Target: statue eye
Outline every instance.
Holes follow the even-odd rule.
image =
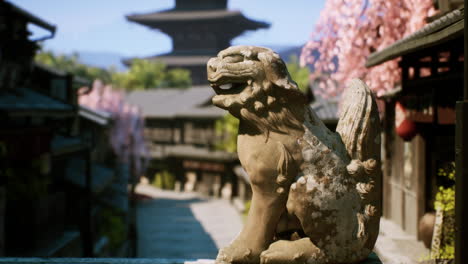
[[[242,55],[232,54],[234,55],[229,55],[225,57],[224,56],[224,60],[228,63],[235,63],[244,61],[244,57]]]

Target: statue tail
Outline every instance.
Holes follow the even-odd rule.
[[[349,155],[353,159],[364,161],[370,159],[380,161],[380,122],[377,105],[374,96],[366,84],[362,81],[358,79],[353,79],[343,94],[342,101],[340,118],[336,130],[340,135],[345,145]]]
[[[375,243],[377,237],[381,212],[381,167],[380,169],[381,133],[380,120],[377,105],[374,96],[367,85],[362,81],[358,79],[353,79],[345,91],[342,98],[341,112],[339,121],[336,130],[340,135],[348,153],[353,161],[347,166],[348,173],[355,178],[357,182],[356,188],[362,199],[362,204],[359,220],[360,224],[358,233],[358,237],[362,238],[366,248],[372,249]]]

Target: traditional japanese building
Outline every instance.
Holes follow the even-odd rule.
[[[42,65],[33,60],[40,47],[38,41],[53,37],[56,29],[53,25],[7,1],[0,1],[0,109],[1,123],[0,128],[0,256],[21,257],[58,257],[131,256],[130,234],[129,212],[126,171],[120,168],[108,139],[108,132],[112,125],[113,117],[108,113],[87,108],[79,105],[78,96],[91,92],[90,82],[68,72]],[[42,28],[46,33],[45,37],[35,38],[28,29],[31,25]]]
[[[150,163],[147,172],[147,176],[152,179],[157,173],[161,179],[161,173],[168,173],[181,185],[175,189],[183,189],[187,191],[196,191],[205,195],[222,196],[221,189],[225,186],[231,194],[236,184],[232,169],[238,163],[237,154],[216,150],[215,146],[219,143],[219,136],[215,131],[215,122],[225,115],[225,111],[211,105],[211,98],[214,94],[212,87],[204,86],[185,89],[152,89],[144,91],[134,91],[128,95],[127,99],[130,103],[138,105],[142,110],[145,121],[145,128],[144,135],[149,151]]]
[[[392,91],[380,96],[386,105],[383,115],[383,142],[382,146],[383,176],[383,216],[399,226],[408,234],[424,240],[424,235],[418,228],[419,221],[424,214],[435,210],[434,203],[439,187],[447,185],[447,179],[442,174],[455,160],[455,139],[456,125],[455,104],[463,97],[463,74],[464,52],[463,43],[464,17],[464,9],[446,10],[441,8],[440,13],[429,20],[433,21],[418,31],[373,54],[368,58],[366,66],[371,67],[399,57],[399,65],[402,72],[401,84]],[[438,1],[442,3],[451,1]]]
[[[128,20],[165,33],[172,38],[173,50],[168,53],[147,57],[143,59],[163,61],[169,68],[181,68],[190,70],[193,87],[186,90],[170,89],[158,89],[143,91],[135,91],[129,94],[127,99],[141,108],[145,119],[145,139],[150,150],[150,164],[147,176],[152,177],[157,173],[169,171],[181,185],[180,189],[193,190],[209,195],[221,196],[221,188],[226,187],[232,195],[236,192],[236,181],[232,169],[238,162],[237,155],[215,149],[215,145],[219,143],[219,137],[215,132],[215,123],[227,113],[211,105],[211,97],[215,94],[207,84],[206,65],[208,60],[222,50],[230,46],[231,40],[246,31],[270,27],[268,23],[252,20],[244,16],[240,11],[227,9],[227,0],[175,0],[175,8],[149,13],[127,15]],[[123,62],[129,66],[132,59]]]
[[[230,46],[230,41],[248,30],[255,30],[269,27],[268,23],[252,20],[244,16],[240,11],[234,10],[227,10],[227,0],[175,0],[175,8],[162,11],[140,14],[134,14],[126,16],[128,20],[145,26],[150,28],[159,30],[172,38],[173,49],[170,53],[151,56],[144,59],[159,60],[165,63],[170,68],[183,68],[191,71],[192,83],[196,85],[206,83],[206,64],[209,58],[215,55],[221,50]],[[125,61],[126,65],[131,64],[131,59]]]

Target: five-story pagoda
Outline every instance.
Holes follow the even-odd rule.
[[[246,31],[269,27],[268,23],[252,20],[244,16],[240,11],[234,10],[227,10],[227,0],[175,0],[176,3],[175,8],[163,11],[141,14],[135,14],[126,16],[128,20],[134,22],[162,31],[172,38],[173,46],[173,50],[168,53],[144,58],[152,60],[159,60],[163,62],[170,68],[184,68],[191,71],[192,79],[192,83],[196,85],[206,83],[206,64],[209,58],[215,55],[221,50],[227,48],[230,44],[231,40]],[[132,60],[127,60],[125,64],[130,64]]]

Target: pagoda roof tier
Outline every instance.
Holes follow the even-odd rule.
[[[171,28],[177,25],[182,25],[187,26],[187,23],[205,22],[216,23],[227,23],[231,27],[240,27],[246,30],[252,30],[262,28],[268,28],[270,25],[264,22],[252,20],[244,16],[240,11],[234,10],[216,9],[218,10],[197,10],[191,11],[173,9],[164,11],[141,14],[135,14],[126,16],[129,21],[135,22],[153,28],[161,29],[163,32],[167,28]]]
[[[214,56],[169,56],[165,55],[167,56],[156,56],[144,58],[146,59],[163,61],[166,65],[176,67],[181,66],[179,67],[186,66],[192,66],[203,65],[205,68],[209,59],[213,57]]]
[[[141,59],[155,61],[160,61],[168,66],[173,67],[196,66],[203,65],[203,67],[206,67],[206,64],[213,55],[188,55],[184,56],[168,54],[164,54],[162,55],[158,55],[141,58]],[[131,65],[133,59],[137,59],[135,58],[124,59],[123,62],[126,65]]]

